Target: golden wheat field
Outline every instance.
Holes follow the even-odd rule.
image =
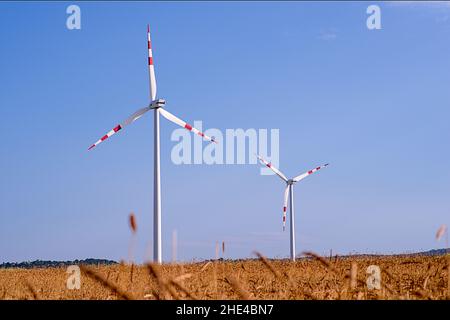
[[[69,290],[67,286],[68,273],[66,268],[11,269],[0,270],[0,299],[167,299],[360,299],[450,299],[449,271],[450,259],[444,256],[401,256],[339,257],[323,258],[310,253],[308,258],[302,258],[295,262],[284,260],[269,260],[261,256],[257,259],[230,261],[209,261],[194,263],[154,265],[138,265],[121,264],[105,266],[81,266],[81,288]],[[367,289],[367,268],[371,265],[378,265],[381,272],[381,289]]]

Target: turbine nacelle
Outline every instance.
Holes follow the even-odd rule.
[[[166,102],[165,99],[157,99],[153,101],[149,104],[150,109],[155,109],[164,107]]]

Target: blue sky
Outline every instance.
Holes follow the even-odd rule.
[[[159,95],[167,100],[167,109],[189,122],[202,119],[204,129],[280,128],[280,169],[291,177],[320,164],[330,162],[330,167],[295,185],[295,197],[298,253],[307,250],[323,253],[375,252],[380,253],[409,252],[440,247],[433,237],[442,223],[450,224],[448,148],[450,107],[450,4],[381,3],[382,30],[368,30],[366,9],[370,2],[326,2],[308,3],[286,2],[210,2],[206,3],[114,2],[80,3],[82,30],[66,29],[66,7],[73,2],[46,3],[2,2],[0,6],[0,93],[2,152],[0,159],[0,262],[45,259],[105,258],[126,260],[131,236],[127,221],[130,210],[136,213],[138,228],[135,257],[140,262],[152,255],[153,125],[151,114],[144,117],[89,153],[86,148],[120,121],[148,103],[148,73],[146,63],[146,24],[150,22]],[[175,143],[169,139],[176,126],[162,119],[163,259],[170,260],[172,230],[178,231],[178,258],[187,261],[214,257],[215,242],[226,241],[226,258],[250,257],[254,249],[274,258],[289,256],[289,233],[282,232],[281,211],[284,184],[275,176],[259,176],[259,165],[173,165],[169,156]]]

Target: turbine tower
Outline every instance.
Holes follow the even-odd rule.
[[[262,163],[273,171],[279,177],[286,183],[286,186],[284,194],[283,211],[283,231],[285,230],[286,220],[286,214],[288,202],[289,197],[290,215],[290,256],[292,261],[295,261],[296,256],[295,239],[295,225],[294,202],[294,194],[293,189],[294,183],[298,182],[302,180],[311,174],[329,165],[328,163],[308,171],[289,180],[280,170],[275,167],[269,162],[262,158],[261,156],[257,155],[258,158]]]
[[[105,135],[88,148],[90,150],[128,125],[132,123],[141,117],[150,110],[154,110],[154,217],[153,222],[154,252],[154,262],[158,263],[162,263],[162,247],[161,224],[161,191],[160,168],[160,127],[159,114],[168,120],[198,135],[211,142],[218,143],[213,137],[208,137],[203,133],[164,109],[165,105],[165,99],[156,99],[156,94],[157,90],[155,73],[153,59],[149,25],[147,25],[148,66],[149,72],[150,102],[148,106],[140,109],[134,113],[120,124],[116,126]]]

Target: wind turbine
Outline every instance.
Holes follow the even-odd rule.
[[[293,187],[294,183],[298,182],[302,180],[308,176],[325,167],[329,165],[328,163],[317,167],[293,178],[289,179],[278,169],[269,162],[262,158],[261,156],[257,155],[258,159],[266,166],[269,168],[276,174],[284,181],[286,182],[286,186],[284,194],[283,211],[283,231],[285,230],[286,218],[286,213],[288,202],[288,197],[290,200],[290,252],[291,260],[295,261],[296,256],[295,255],[296,250],[295,247],[295,228],[294,205],[294,200]]]
[[[90,150],[128,125],[132,123],[144,115],[147,111],[154,110],[154,228],[153,232],[154,240],[154,262],[162,263],[161,225],[161,195],[160,172],[160,129],[159,114],[178,125],[198,135],[211,142],[217,143],[214,139],[208,136],[203,133],[164,109],[165,105],[165,100],[156,98],[157,87],[156,86],[156,80],[153,59],[149,24],[147,30],[148,58],[150,93],[150,104],[146,107],[139,109],[124,121],[116,126],[96,142],[87,149]]]

